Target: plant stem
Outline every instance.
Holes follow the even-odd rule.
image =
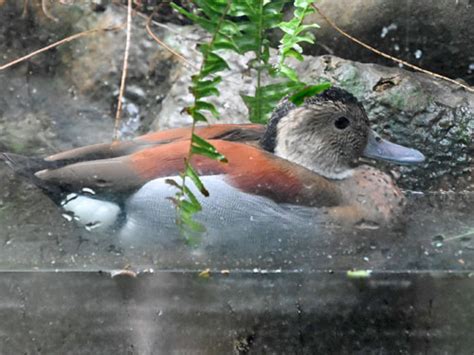
[[[203,60],[200,67],[197,81],[203,80],[203,75],[201,74],[205,66],[208,55],[211,50],[216,39],[225,17],[230,9],[232,2],[233,1],[229,0],[227,6],[219,20],[217,25],[216,30],[213,34],[212,38],[208,45],[203,52]],[[189,148],[187,156],[185,159],[185,170],[183,174],[182,173],[182,178],[179,192],[177,194],[178,202],[185,196],[185,192],[187,172],[187,168],[188,164],[191,164],[191,160],[193,156],[193,149],[192,151],[193,143],[193,138],[196,126],[196,120],[193,118],[191,129],[190,140]],[[178,212],[181,209],[179,202],[177,205]],[[196,96],[193,100],[197,101]],[[180,218],[178,221],[182,219]]]
[[[263,26],[263,0],[259,0],[259,11],[258,34],[258,47],[259,49],[256,54],[257,68],[256,67],[257,73],[257,84],[255,94],[256,106],[256,116],[260,122],[262,120],[262,111],[261,100],[262,102],[260,86],[261,87],[262,63],[262,52],[264,49],[262,48]]]

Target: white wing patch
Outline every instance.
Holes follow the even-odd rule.
[[[120,207],[116,204],[111,202],[76,194],[69,194],[61,204],[64,210],[74,214],[74,218],[88,230],[97,229],[103,230],[113,226],[116,222],[120,214]]]

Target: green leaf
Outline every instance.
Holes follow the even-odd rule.
[[[192,215],[186,213],[182,213],[180,214],[181,222],[183,223],[193,231],[193,232],[202,233],[206,231],[205,227],[200,223],[194,220],[193,221]],[[195,236],[196,235],[190,235],[191,238]]]
[[[193,204],[197,204],[200,205],[200,203],[197,198],[191,190],[186,186],[184,186],[183,191],[184,189],[184,193],[189,199]]]
[[[257,89],[254,96],[241,95],[241,96],[249,111],[249,119],[255,123],[266,123],[271,113],[279,101],[285,96],[295,91],[303,88],[304,84],[300,82],[288,81],[284,81],[279,83],[263,86]]]
[[[224,20],[221,24],[218,35],[224,35],[229,36],[229,37],[239,33],[239,28],[238,24],[230,21]]]
[[[240,49],[238,45],[236,43],[233,38],[224,36],[225,35],[218,35],[215,40],[213,46],[214,50],[230,50],[235,52],[240,53]]]
[[[293,18],[291,21],[287,22],[280,22],[278,25],[279,28],[284,32],[290,35],[296,34],[296,29],[297,31],[300,20],[297,18]]]
[[[297,74],[295,70],[285,65],[283,65],[280,67],[280,71],[287,77],[291,80],[295,82],[299,82],[299,79]]]
[[[289,100],[298,106],[302,104],[304,101],[306,97],[310,97],[320,93],[326,90],[331,87],[331,84],[327,82],[324,83],[307,87],[299,91],[290,97]]]
[[[205,60],[204,65],[200,72],[201,76],[204,77],[210,74],[227,69],[229,69],[229,67],[226,61],[218,55],[217,54],[212,52],[208,52],[206,57]]]
[[[194,121],[203,122],[208,122],[207,118],[201,113],[195,110],[191,110],[191,117],[192,117]]]
[[[214,152],[198,146],[193,145],[191,150],[193,154],[196,154],[208,157],[209,158],[223,162],[228,162],[226,158],[222,154]]]
[[[166,183],[181,190],[182,188],[175,180],[171,179],[165,179],[165,183]]]
[[[203,209],[202,208],[199,202],[195,203],[185,200],[181,200],[179,204],[179,208],[181,208],[185,213],[192,214],[199,212]]]
[[[199,77],[195,76],[192,78],[194,86],[192,86],[190,92],[195,96],[196,100],[198,100],[204,97],[213,96],[219,96],[219,92],[217,86],[221,81],[221,77],[219,76],[214,77],[212,80],[201,80]]]
[[[195,23],[199,25],[205,29],[207,31],[212,33],[216,30],[216,26],[214,22],[207,19],[203,17],[201,17],[189,12],[183,8],[179,7],[175,3],[171,2],[170,5],[174,9]]]
[[[196,134],[193,133],[191,139],[192,143],[198,146],[211,150],[217,151],[215,147],[204,139]]]
[[[199,78],[194,79],[193,83],[197,85],[198,87],[203,88],[210,87],[214,87],[222,81],[222,79],[220,76],[216,76],[210,80],[202,80],[198,77]]]
[[[192,152],[201,155],[226,163],[227,161],[226,157],[218,152],[216,148],[211,144],[202,138],[195,134],[192,134]]]
[[[213,116],[217,118],[219,117],[219,114],[215,106],[211,103],[203,101],[199,101],[199,100],[195,102],[195,106],[194,104],[196,110],[206,110],[212,113]]]
[[[207,190],[204,186],[198,175],[198,174],[190,164],[186,161],[185,165],[186,167],[185,171],[185,175],[189,177],[193,182],[197,188],[201,193],[203,195],[207,197],[209,196],[209,192]]]
[[[303,25],[299,26],[298,31],[297,29],[297,34],[302,33],[300,32],[306,31],[310,29],[313,29],[320,28],[320,26],[316,24],[310,24],[306,25]],[[311,32],[307,34],[310,34],[312,37],[313,35]]]
[[[290,49],[285,52],[285,54],[287,57],[291,57],[290,56],[300,61],[304,61],[304,57],[301,54],[294,50]]]
[[[297,7],[307,7],[311,6],[311,4],[315,1],[313,0],[295,0],[294,2],[294,6]]]

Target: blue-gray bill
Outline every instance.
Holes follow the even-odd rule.
[[[371,131],[369,134],[368,141],[363,153],[364,157],[398,163],[399,164],[415,164],[423,162],[425,160],[425,156],[417,150],[412,148],[408,148],[388,141],[382,138],[375,132]]]

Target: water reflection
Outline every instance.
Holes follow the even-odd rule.
[[[24,204],[24,211],[30,211],[29,215],[21,216],[21,205],[16,210],[7,205],[0,215],[2,227],[0,236],[3,246],[0,250],[0,268],[4,270],[30,269],[93,270],[121,269],[127,265],[132,269],[181,269],[202,270],[206,268],[236,270],[386,270],[402,272],[416,270],[474,270],[473,211],[467,207],[474,203],[474,193],[436,193],[431,194],[409,194],[406,216],[398,226],[388,228],[382,225],[361,224],[350,230],[324,223],[316,218],[314,209],[275,205],[259,209],[251,208],[254,213],[248,214],[246,206],[236,204],[233,216],[219,215],[219,205],[209,199],[204,208],[215,208],[213,217],[200,220],[209,227],[196,246],[187,245],[175,226],[175,211],[170,203],[168,210],[161,210],[159,219],[147,220],[149,214],[143,214],[139,207],[122,224],[120,230],[110,229],[82,216],[63,212],[44,198],[35,201],[40,209],[34,212],[35,206]],[[78,198],[73,198],[67,203],[74,203]]]
[[[474,283],[471,275],[465,272],[451,273],[403,273],[375,272],[368,278],[348,278],[346,273],[308,272],[255,273],[233,272],[227,274],[213,273],[207,278],[197,277],[196,272],[174,271],[161,271],[132,277],[123,274],[112,279],[109,274],[91,272],[35,273],[4,273],[0,279],[0,302],[2,351],[6,353],[35,352],[40,348],[46,353],[53,353],[60,349],[65,352],[77,353],[91,345],[96,353],[124,353],[127,349],[137,353],[204,353],[208,354],[253,353],[383,353],[394,351],[407,354],[430,353],[470,353],[474,345],[474,339],[470,336],[474,317],[472,298]],[[36,309],[34,315],[23,310]]]

